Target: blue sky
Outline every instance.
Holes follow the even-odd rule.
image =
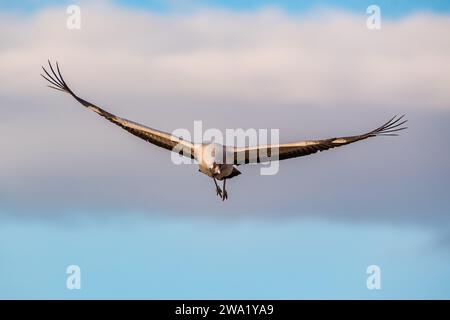
[[[368,1],[347,0],[345,1],[332,0],[312,1],[304,1],[288,0],[284,1],[262,0],[249,0],[245,1],[233,0],[204,0],[196,1],[184,0],[176,1],[154,0],[115,0],[113,3],[130,7],[162,12],[168,12],[186,9],[199,8],[224,8],[234,10],[242,10],[249,11],[266,7],[277,7],[290,12],[304,12],[318,7],[331,8],[335,8],[357,12],[364,12],[369,5],[374,4],[380,6],[383,10],[383,14],[389,17],[401,17],[413,13],[426,11],[440,13],[446,13],[450,11],[450,2],[443,0],[390,0]],[[70,4],[77,3],[77,1],[54,1],[50,0],[36,1],[22,0],[24,1],[1,1],[0,6],[9,10],[34,11],[52,5]]]
[[[2,254],[1,285],[0,298],[53,298],[76,299],[82,298],[171,299],[322,299],[433,299],[450,298],[448,287],[450,259],[447,249],[437,247],[432,232],[417,228],[338,224],[316,219],[295,219],[287,221],[259,221],[255,219],[243,219],[239,221],[217,221],[210,219],[167,218],[163,214],[152,218],[134,213],[112,218],[92,218],[79,211],[78,216],[68,218],[64,221],[16,220],[10,217],[2,218],[0,229],[0,249]],[[81,267],[81,290],[68,290],[65,286],[65,268],[73,263]],[[368,290],[366,286],[366,268],[374,263],[381,268],[381,290]]]
[[[0,113],[0,255],[0,298],[61,299],[129,298],[146,299],[194,298],[251,299],[353,298],[364,299],[450,299],[450,196],[450,153],[448,149],[450,97],[448,87],[450,70],[449,1],[224,1],[115,1],[118,7],[105,2],[99,7],[82,4],[83,26],[80,32],[67,31],[60,1],[1,1],[0,44],[0,95]],[[212,181],[198,174],[196,168],[174,167],[168,160],[167,154],[142,142],[86,112],[67,97],[47,90],[38,75],[39,67],[48,58],[60,60],[66,79],[84,96],[128,118],[166,130],[191,125],[194,120],[204,120],[207,127],[280,127],[282,140],[357,133],[371,128],[395,113],[407,113],[410,129],[396,139],[377,139],[343,149],[282,163],[279,175],[261,178],[256,167],[243,168],[243,174],[229,183],[230,200],[222,204],[215,196]],[[383,15],[389,19],[378,33],[369,32],[360,18],[368,4],[379,4]],[[81,267],[81,291],[66,289],[66,266],[74,264]],[[381,269],[381,290],[366,289],[366,267],[377,264]],[[306,14],[316,7],[330,9],[332,19]],[[279,7],[283,12],[260,13],[260,8]],[[192,10],[226,8],[227,13],[206,10],[196,16]],[[429,13],[419,18],[411,16],[417,13]],[[176,12],[175,19],[164,14]]]
[[[329,0],[321,1],[301,1],[289,0],[285,1],[257,0],[242,1],[236,0],[221,0],[217,1],[211,0],[195,1],[195,6],[206,7],[226,8],[234,10],[253,10],[265,7],[278,7],[287,11],[294,12],[302,12],[319,7],[336,8],[358,12],[364,12],[367,7],[372,4],[376,4],[384,9],[386,14],[390,16],[402,16],[414,12],[426,10],[437,12],[446,12],[450,11],[450,4],[446,1],[429,1],[421,0],[409,1],[401,0],[363,1],[350,0],[344,1]],[[118,0],[117,3],[146,8],[167,11],[177,7],[177,1],[168,2],[164,1],[122,0]],[[183,1],[178,1],[178,3],[183,3]],[[189,1],[184,1],[184,3],[189,3]]]

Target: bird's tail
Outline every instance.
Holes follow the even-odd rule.
[[[233,167],[232,173],[228,176],[225,178],[230,179],[241,174],[241,173],[237,168]]]

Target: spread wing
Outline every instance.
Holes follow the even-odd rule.
[[[398,136],[397,132],[408,128],[403,126],[408,120],[403,120],[404,115],[399,117],[395,116],[381,126],[367,133],[359,135],[344,137],[332,138],[320,140],[304,141],[286,144],[257,146],[253,147],[237,148],[233,148],[233,156],[234,164],[239,165],[239,164],[256,163],[278,160],[282,160],[309,155],[314,153],[349,144],[372,137],[381,136]]]
[[[53,67],[49,61],[49,73],[43,66],[42,68],[45,74],[40,75],[50,83],[49,87],[69,94],[85,107],[105,118],[109,121],[119,126],[134,135],[155,145],[191,158],[194,159],[195,155],[194,149],[194,145],[190,142],[161,131],[148,127],[126,119],[117,116],[79,97],[68,87],[61,74],[58,63],[56,63],[56,68]]]

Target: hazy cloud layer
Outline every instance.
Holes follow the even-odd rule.
[[[383,23],[380,32],[366,29],[365,17],[341,12],[320,12],[297,16],[270,9],[252,13],[205,11],[187,14],[160,15],[116,8],[107,5],[95,6],[84,4],[82,8],[82,30],[67,30],[65,7],[46,10],[31,16],[0,15],[0,151],[0,200],[6,208],[52,209],[57,212],[79,208],[129,208],[154,212],[240,216],[250,214],[287,215],[322,214],[334,219],[367,219],[448,226],[450,174],[449,166],[450,76],[450,17],[434,15],[420,15]],[[222,203],[216,198],[212,181],[199,173],[194,166],[174,167],[168,153],[137,139],[82,108],[69,97],[46,88],[39,69],[48,58],[58,60],[67,81],[83,97],[119,115],[168,131],[181,127],[192,129],[194,120],[203,120],[205,127],[230,128],[280,128],[282,141],[356,134],[380,124],[393,114],[407,112],[411,128],[399,138],[380,138],[305,158],[282,162],[279,175],[262,178],[257,167],[241,168],[244,174],[229,182],[229,202]]]

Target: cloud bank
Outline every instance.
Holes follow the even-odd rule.
[[[261,216],[324,215],[331,219],[416,223],[448,226],[450,174],[449,166],[450,74],[450,17],[435,15],[417,15],[383,23],[380,32],[366,29],[366,16],[332,11],[293,15],[274,9],[243,13],[204,10],[183,14],[157,14],[82,2],[82,30],[67,30],[65,7],[54,7],[28,16],[0,13],[0,133],[0,200],[4,207],[59,212],[80,208],[101,209],[122,208],[166,213],[235,216],[257,215]],[[243,175],[229,182],[229,202],[222,203],[216,198],[213,182],[200,174],[194,166],[173,166],[167,152],[137,139],[82,108],[68,96],[48,90],[39,75],[41,66],[48,58],[58,60],[68,83],[80,96],[124,117],[170,132],[178,128],[193,129],[193,120],[202,120],[207,128],[279,128],[282,142],[362,133],[378,125],[394,114],[407,112],[411,128],[398,138],[376,139],[309,157],[282,162],[279,175],[260,177],[258,167],[243,168]]]

